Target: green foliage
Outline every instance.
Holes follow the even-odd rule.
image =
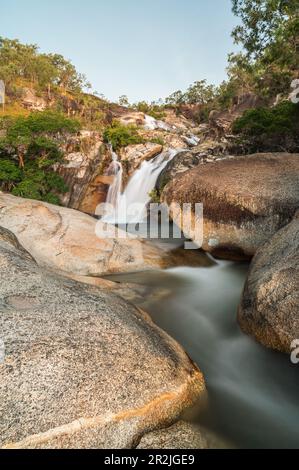
[[[0,121],[0,127],[6,128],[7,134],[7,139],[12,145],[22,141],[28,143],[36,136],[43,133],[54,135],[59,133],[68,132],[72,133],[76,132],[80,129],[80,125],[78,121],[65,117],[63,114],[52,111],[46,111],[42,112],[37,112],[33,113],[28,116],[19,116],[15,118],[2,118]]]
[[[165,101],[167,105],[172,105],[176,106],[177,105],[184,104],[185,102],[185,94],[180,90],[178,90],[167,97]]]
[[[130,105],[128,97],[126,95],[122,95],[120,96],[118,101],[120,106],[129,107]]]
[[[164,142],[163,138],[159,137],[155,137],[151,139],[150,139],[149,143],[150,141],[151,143],[163,146],[165,146],[165,140]]]
[[[21,171],[12,161],[0,159],[0,187],[2,190],[6,190],[8,191],[12,188],[14,184],[20,182],[22,178],[22,173]]]
[[[161,120],[165,117],[164,106],[155,102],[153,102],[150,104],[145,101],[141,101],[133,105],[133,108],[140,112],[142,112],[147,115],[152,117],[157,120]]]
[[[214,86],[207,84],[206,80],[195,81],[192,85],[191,84],[185,93],[179,90],[175,92],[166,99],[166,103],[172,105],[188,104],[190,105],[195,104],[199,104],[204,105],[213,101],[215,97],[216,90]]]
[[[241,20],[241,24],[236,27],[232,34],[236,43],[243,46],[244,52],[230,56],[229,76],[237,81],[243,80],[247,86],[263,96],[270,98],[280,94],[287,96],[292,78],[295,78],[299,67],[299,0],[233,0],[233,11]]]
[[[41,54],[37,45],[27,44],[23,44],[16,40],[12,40],[0,37],[0,78],[4,80],[7,85],[13,84],[17,79],[27,80],[43,89],[56,88],[61,88],[66,91],[75,92],[81,92],[83,88],[87,88],[91,86],[86,80],[85,76],[77,72],[75,67],[61,55],[57,54]]]
[[[15,186],[12,190],[13,195],[25,198],[40,200],[59,205],[60,201],[59,197],[57,193],[65,193],[68,189],[63,180],[60,176],[53,172],[46,172],[42,170],[38,170],[33,166],[24,171],[22,181]]]
[[[272,108],[259,108],[246,111],[243,116],[236,120],[233,125],[233,132],[239,134],[241,133],[246,136],[263,136],[291,135],[297,133],[299,129],[299,105],[286,101]]]
[[[76,132],[79,128],[79,123],[58,113],[48,112],[34,113],[27,117],[3,118],[0,122],[0,127],[6,131],[6,137],[0,141],[0,186],[2,190],[10,191],[17,196],[51,202],[57,204],[59,203],[59,193],[67,192],[67,188],[62,178],[52,170],[53,165],[63,160],[63,154],[54,138],[64,132]]]
[[[31,160],[36,160],[38,168],[47,168],[51,167],[55,163],[61,161],[63,158],[63,154],[61,150],[60,150],[55,142],[45,137],[41,136],[33,140],[30,145],[27,152],[26,159]]]
[[[151,202],[154,203],[155,203],[159,204],[160,202],[160,194],[158,190],[157,189],[153,189],[149,194],[150,199],[151,197]]]
[[[132,125],[127,126],[123,125],[117,121],[114,121],[111,126],[107,128],[104,132],[104,141],[111,144],[114,151],[116,151],[122,147],[130,145],[139,144],[144,142],[144,139],[138,134],[138,130],[136,126]]]
[[[280,151],[299,152],[299,104],[294,104],[290,102],[286,101],[272,108],[259,108],[246,111],[243,116],[236,120],[233,125],[233,132],[239,135],[240,139],[239,143],[244,150],[249,153],[264,151]]]

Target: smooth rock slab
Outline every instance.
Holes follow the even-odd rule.
[[[115,238],[114,233],[103,239],[104,224],[90,216],[75,210],[38,201],[19,198],[8,194],[0,193],[0,225],[13,232],[27,251],[33,256],[40,265],[81,276],[98,276],[121,272],[130,272],[156,268],[164,268],[175,264],[176,262],[171,255],[148,242],[131,235],[129,239],[125,233],[119,230],[121,236]]]
[[[178,344],[153,324],[147,315],[117,296],[95,287],[89,286],[48,273],[37,266],[27,253],[19,249],[16,238],[0,228],[0,338],[4,345],[4,361],[0,365],[0,448],[129,448],[135,445],[144,433],[172,422],[182,410],[194,402],[205,390],[203,376]]]
[[[295,218],[291,223],[274,235],[272,239],[259,249],[252,262],[248,276],[238,314],[239,323],[243,331],[253,336],[265,346],[290,354],[292,349],[291,345],[294,340],[299,341],[299,218]]]

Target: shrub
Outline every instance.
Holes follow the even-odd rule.
[[[159,204],[160,202],[160,194],[158,190],[157,189],[153,189],[149,194],[150,199],[151,197],[151,202],[154,203]]]
[[[117,121],[114,121],[111,126],[107,128],[104,132],[104,141],[111,144],[114,151],[116,151],[122,147],[137,144],[144,143],[144,139],[138,134],[138,130],[136,126],[131,125],[127,126],[123,125]]]
[[[0,188],[3,190],[7,190],[9,191],[11,187],[22,179],[22,173],[20,169],[12,161],[0,159]]]
[[[63,180],[60,176],[53,172],[46,173],[42,170],[39,170],[35,168],[30,168],[25,171],[23,180],[13,188],[12,193],[13,195],[25,198],[40,200],[59,205],[60,201],[59,196],[54,192],[65,193],[68,189]]]
[[[234,122],[232,129],[234,133],[239,135],[241,139],[241,144],[245,149],[246,152],[266,151],[282,151],[299,152],[299,105],[286,101],[272,108],[258,108],[246,111],[243,115]]]
[[[165,146],[165,141],[160,137],[156,137],[149,140],[151,141],[148,142],[153,143],[159,145]]]
[[[3,129],[4,126],[7,130],[7,139],[10,143],[15,144],[21,139],[29,140],[43,133],[54,135],[63,132],[76,133],[80,128],[80,123],[76,120],[67,118],[63,114],[52,111],[46,111],[42,112],[37,112],[33,113],[28,116],[21,116],[14,118],[3,118],[0,124]]]
[[[286,101],[272,108],[258,108],[245,111],[242,117],[238,118],[233,125],[233,132],[237,134],[242,134],[246,136],[260,136],[264,135],[268,136],[287,135],[291,135],[298,132],[299,124],[299,105]]]
[[[26,156],[28,160],[36,160],[38,168],[48,168],[57,162],[61,161],[63,158],[63,154],[58,147],[56,143],[49,139],[45,137],[41,136],[32,141],[28,149]]]

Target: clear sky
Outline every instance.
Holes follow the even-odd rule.
[[[131,102],[144,99],[151,100],[162,98],[179,89],[185,90],[192,82],[205,78],[212,83],[218,84],[226,77],[225,73],[227,54],[235,49],[230,34],[236,21],[231,12],[231,0],[0,0],[0,35],[13,39],[18,38],[22,42],[39,44],[42,52],[58,52],[72,61],[79,71],[85,74],[97,92],[101,93],[111,100],[115,100],[122,94],[127,94]]]

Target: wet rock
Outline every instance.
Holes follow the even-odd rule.
[[[248,276],[238,314],[239,323],[243,331],[253,336],[265,346],[287,353],[292,351],[292,342],[299,339],[299,295],[298,290],[299,268],[299,218],[295,218],[292,222],[277,233],[264,245],[257,252],[252,262]]]

